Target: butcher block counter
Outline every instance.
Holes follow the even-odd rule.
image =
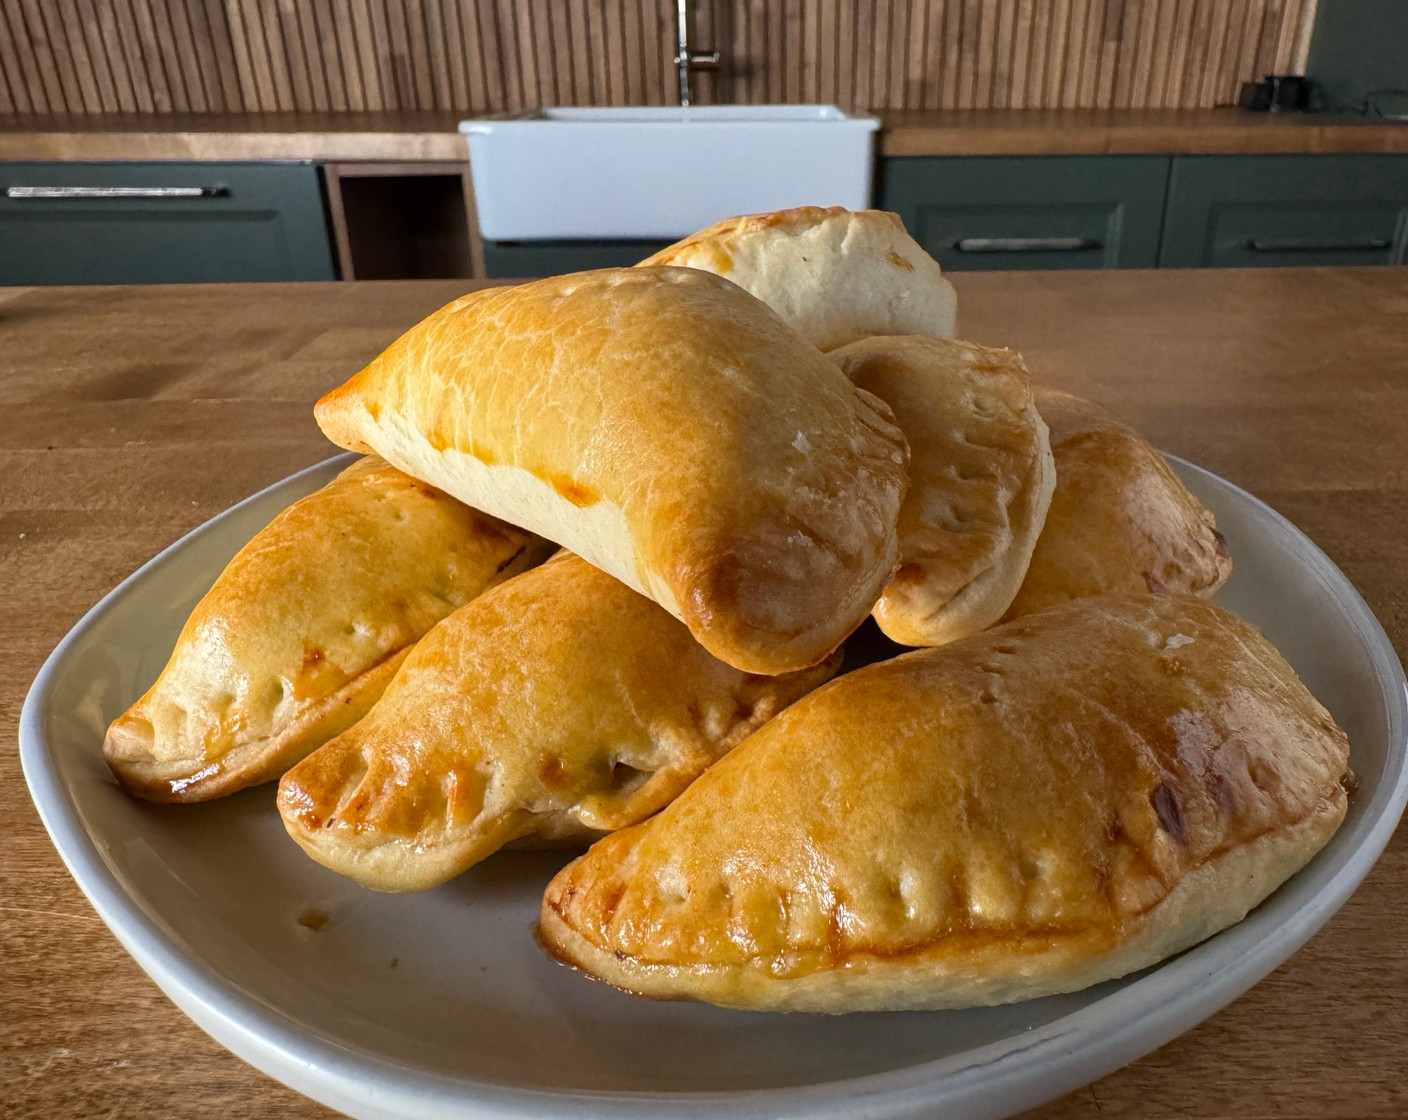
[[[464,292],[466,281],[0,290],[0,574],[8,593],[0,610],[5,669],[0,696],[0,1115],[7,1117],[325,1117],[333,1114],[245,1066],[186,1019],[124,953],[69,878],[29,802],[15,748],[20,702],[47,653],[95,601],[153,554],[242,497],[333,453],[313,423],[311,404],[422,316]],[[1160,447],[1201,464],[1270,502],[1320,544],[1361,590],[1400,652],[1408,648],[1408,269],[992,273],[959,277],[961,334],[978,341],[1019,347],[1036,377],[1092,398],[1130,419]],[[1408,1113],[1408,937],[1408,838],[1401,827],[1377,867],[1342,911],[1299,954],[1220,1014],[1136,1064],[1029,1115],[1044,1120],[1400,1118]]]
[[[935,108],[931,110],[880,110],[880,156],[1084,155],[1247,155],[1376,154],[1408,151],[1408,128],[1352,113],[1247,113],[1229,108]],[[457,125],[468,114],[404,110],[379,113],[281,113],[45,114],[41,116],[0,116],[0,161],[115,159],[119,161],[305,159],[313,161],[455,161],[468,155]]]
[[[1097,154],[1371,154],[1408,152],[1408,128],[1355,114],[1253,113],[1229,109],[1116,110],[1112,109],[994,110],[882,110],[878,154],[885,157],[1088,155]],[[269,160],[438,162],[464,160],[468,153],[456,125],[468,114],[438,111],[388,111],[380,112],[223,114],[0,115],[0,161],[248,161]]]

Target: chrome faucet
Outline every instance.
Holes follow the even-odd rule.
[[[689,107],[692,101],[692,90],[691,75],[693,70],[715,70],[718,66],[721,58],[719,51],[691,52],[689,45],[689,0],[677,0],[677,53],[675,59],[678,73],[680,107]]]

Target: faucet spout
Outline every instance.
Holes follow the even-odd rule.
[[[692,71],[697,70],[712,70],[718,67],[721,57],[718,51],[692,52],[689,43],[689,0],[677,0],[677,53],[675,57],[679,87],[679,105],[686,108],[692,104]]]

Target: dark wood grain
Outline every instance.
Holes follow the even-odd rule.
[[[90,5],[48,0],[0,0],[0,112],[304,112],[386,110],[502,111],[545,104],[641,104],[672,100],[674,0],[279,0],[100,0],[97,12]],[[1241,83],[1266,73],[1302,73],[1317,0],[944,0],[696,0],[700,46],[724,51],[726,99],[755,103],[841,101],[875,108],[1206,107],[1235,100]],[[485,55],[479,29],[486,21],[498,31],[496,49]],[[74,50],[101,24],[104,50]],[[645,35],[630,41],[602,29],[644,25]],[[714,99],[715,79],[704,75],[698,85],[700,104]],[[1189,72],[1171,86],[1162,79],[1171,63]],[[946,66],[931,43],[944,27]],[[1090,18],[1098,19],[1098,34],[1085,33]]]
[[[23,785],[14,744],[20,701],[44,657],[89,605],[150,556],[231,503],[332,451],[312,421],[310,405],[411,324],[466,289],[457,282],[0,291],[0,578],[9,592],[0,602],[5,671],[0,681],[0,1112],[5,1118],[306,1118],[331,1114],[243,1065],[189,1023],[133,965],[78,892],[43,832]],[[1408,639],[1408,270],[1363,269],[1221,272],[968,274],[958,279],[963,333],[982,342],[1020,347],[1037,377],[1094,398],[1129,418],[1160,446],[1199,462],[1271,502],[1323,546],[1362,591],[1402,654]],[[1027,1120],[1320,1120],[1325,1117],[1397,1120],[1408,1114],[1403,1059],[1408,1013],[1408,833],[1401,829],[1361,890],[1301,953],[1225,1011],[1149,1057],[1029,1116]]]

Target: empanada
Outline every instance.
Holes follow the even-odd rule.
[[[445,882],[516,838],[584,839],[637,822],[668,803],[710,764],[793,700],[825,681],[839,665],[839,655],[811,669],[771,679],[740,672],[711,657],[665,610],[569,552],[485,594],[438,625],[413,650],[379,702],[363,720],[292,769],[281,781],[278,802],[288,832],[315,860],[370,887],[386,890],[420,890]]]
[[[473,509],[372,457],[350,465],[325,487],[291,505],[237,554],[194,609],[156,683],[108,729],[103,751],[115,775],[127,790],[154,801],[208,800],[275,778],[300,758],[359,719],[373,704],[413,643],[437,622],[486,588],[541,560],[549,547],[532,535]]]
[[[317,420],[331,440],[353,450],[371,450],[468,502],[556,541],[667,608],[716,656],[745,671],[779,673],[818,664],[864,619],[896,565],[895,521],[905,488],[907,448],[887,406],[860,390],[759,301],[728,282],[691,268],[606,269],[474,293],[449,305],[407,333],[360,374],[318,402]]]
[[[878,625],[891,640],[907,645],[934,647],[995,625],[1018,592],[1047,514],[1056,477],[1045,424],[1034,406],[1026,369],[1016,352],[921,336],[890,336],[856,341],[830,354],[854,383],[888,403],[909,443],[911,485],[900,511],[898,527],[901,565],[873,610]]]
[[[642,265],[675,265],[699,269],[722,276],[763,300],[797,331],[823,351],[860,338],[890,334],[925,334],[946,338],[954,336],[957,297],[937,262],[908,234],[901,219],[893,213],[807,206],[777,212],[728,218],[652,255]]]
[[[540,939],[554,955],[620,987],[655,997],[701,999],[742,1009],[829,1011],[948,1008],[1009,1002],[1078,989],[1149,966],[1236,922],[1311,858],[1337,829],[1346,812],[1347,737],[1255,629],[1203,599],[1146,595],[1139,598],[1100,597],[1067,604],[944,647],[916,652],[848,674],[799,702],[738,747],[656,817],[600,841],[550,882],[541,912]]]
[[[1047,518],[1023,582],[1005,617],[1015,618],[1073,598],[1103,593],[1182,592],[1211,596],[1229,579],[1233,563],[1212,515],[1174,474],[1160,454],[1135,432],[1092,403],[1060,391],[1039,386],[1035,390],[1037,407],[1047,424],[1058,477]]]

